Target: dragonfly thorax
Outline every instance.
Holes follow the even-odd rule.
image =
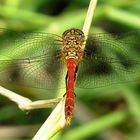
[[[81,30],[72,28],[73,29],[66,30],[63,34],[62,36],[63,40],[63,47],[61,52],[62,56],[62,59],[65,61],[69,59],[69,58],[73,58],[77,60],[77,61],[81,61],[83,59],[84,51],[82,48],[84,41],[85,37],[83,32]]]

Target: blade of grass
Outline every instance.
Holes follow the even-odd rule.
[[[109,6],[107,6],[106,9],[105,14],[106,12],[105,16],[106,14],[107,18],[111,20],[119,23],[124,24],[126,25],[137,29],[138,28],[140,28],[140,19],[139,15],[134,14],[136,13],[133,14],[127,11],[126,11],[119,9]]]
[[[26,22],[33,24],[31,25],[36,25],[40,26],[45,25],[49,23],[54,19],[48,16],[35,13],[29,11],[21,10],[23,9],[18,9],[14,7],[10,6],[6,6],[0,5],[0,15],[6,18],[7,19],[14,19],[20,21],[20,20]]]
[[[128,110],[129,108],[130,113],[133,117],[137,123],[140,129],[140,110],[139,112],[140,108],[140,100],[137,94],[136,95],[136,91],[133,90],[135,89],[130,86],[125,86],[124,88],[124,92],[122,92],[123,95],[128,105]]]

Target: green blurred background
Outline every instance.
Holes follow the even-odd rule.
[[[126,85],[114,85],[102,88],[99,88],[91,90],[87,90],[77,89],[76,92],[77,93],[75,107],[74,117],[71,125],[66,128],[58,135],[53,139],[62,139],[66,140],[70,139],[75,140],[79,139],[92,140],[139,140],[140,138],[140,82],[138,81],[132,84]],[[60,35],[67,29],[73,27],[82,29],[88,7],[90,0],[0,0],[0,28],[4,28],[20,32],[25,31],[29,31],[33,32],[36,31],[47,32]],[[125,32],[131,30],[140,29],[140,0],[134,0],[98,0],[97,6],[90,31],[91,33],[100,32]],[[0,96],[0,139],[7,139],[1,137],[9,137],[9,139],[29,139],[33,137],[39,128],[50,114],[51,109],[43,109],[26,112],[21,111],[16,105],[4,97]],[[52,98],[53,96],[50,90],[47,93],[45,89],[24,89],[16,87],[16,89],[10,88],[17,92],[34,100]]]

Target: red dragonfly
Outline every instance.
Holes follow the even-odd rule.
[[[62,36],[46,33],[19,33],[12,31],[1,29],[0,32],[0,64],[0,84],[2,85],[6,82],[15,83],[20,85],[42,88],[51,89],[55,89],[55,87],[61,88],[63,87],[58,87],[61,76],[60,76],[63,68],[66,67],[67,71],[65,80],[66,90],[65,114],[67,123],[70,124],[73,115],[74,105],[74,87],[83,88],[95,88],[104,86],[109,85],[115,83],[125,82],[137,80],[139,75],[140,65],[140,30],[124,33],[119,35],[106,33],[102,34],[92,34],[87,37],[87,39],[82,31],[78,29],[73,28],[65,31]],[[10,46],[6,48],[5,46]]]

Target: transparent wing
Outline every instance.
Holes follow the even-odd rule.
[[[106,34],[100,34],[90,35],[88,38],[85,50],[86,54],[85,58],[79,67],[79,70],[76,83],[76,87],[89,88],[93,88],[105,86],[110,85],[116,83],[127,82],[131,81],[138,80],[140,75],[139,73],[140,69],[140,40],[139,42],[140,36],[140,30],[136,30],[138,31],[134,31],[123,34],[117,34],[119,35],[113,34],[114,35]]]
[[[0,29],[0,64],[1,62],[0,69],[0,84],[2,85],[6,83],[14,84],[13,83],[20,85],[40,88],[55,89],[56,89],[59,82],[59,80],[61,73],[63,65],[60,60],[59,57],[59,52],[61,48],[62,44],[62,40],[59,36],[47,33],[18,33],[16,32],[3,29]]]

